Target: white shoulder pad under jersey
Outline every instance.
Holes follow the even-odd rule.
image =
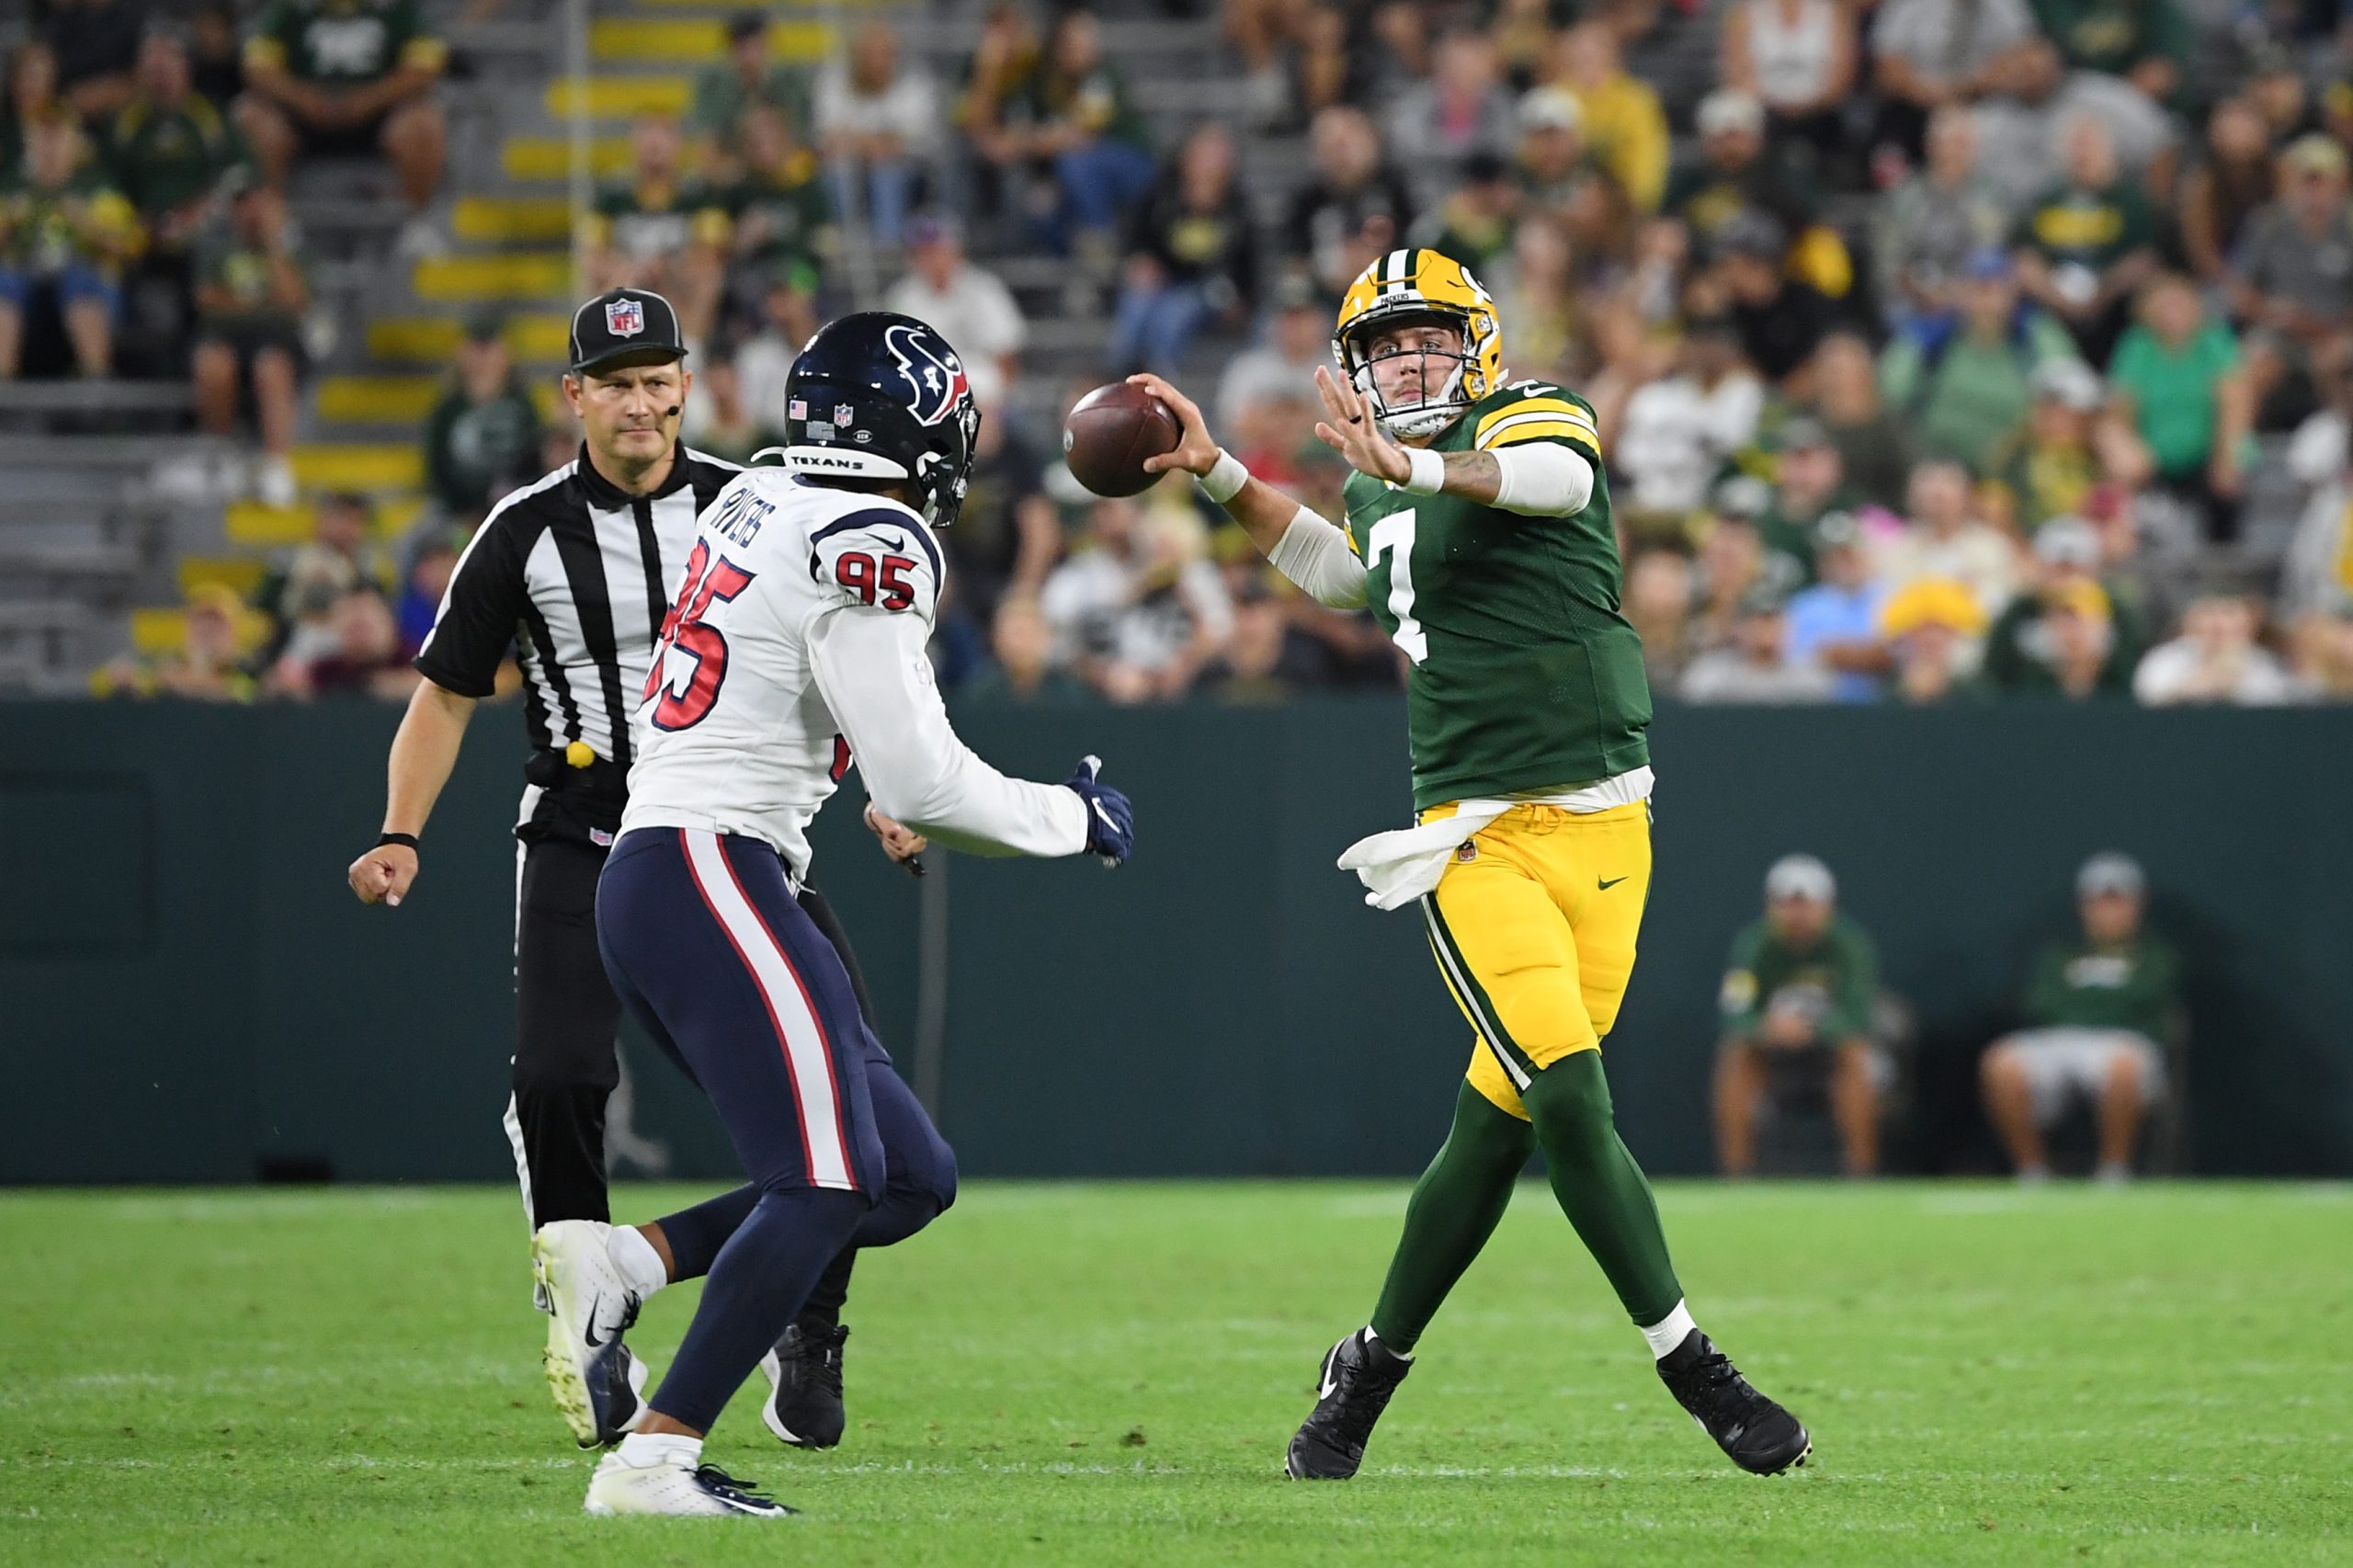
[[[828,612],[851,607],[915,619],[927,633],[941,587],[943,565],[938,543],[916,513],[893,500],[802,483],[788,469],[747,469],[706,507],[659,638],[632,727],[636,754],[623,827],[682,826],[756,837],[776,846],[799,875],[809,864],[806,827],[851,765],[850,747],[816,685],[809,644],[811,626]]]

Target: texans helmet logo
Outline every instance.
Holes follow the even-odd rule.
[[[893,325],[885,332],[884,343],[914,393],[910,405],[916,420],[926,426],[938,424],[953,415],[970,395],[970,384],[960,358],[935,336],[904,325]]]
[[[634,299],[623,299],[607,302],[604,309],[608,330],[613,335],[623,337],[639,335],[644,330],[644,319],[642,302]]]

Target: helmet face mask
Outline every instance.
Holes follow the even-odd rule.
[[[788,378],[785,463],[813,482],[891,480],[907,483],[916,494],[916,509],[933,528],[952,525],[966,495],[981,416],[959,356],[936,330],[915,319],[885,311],[845,315],[819,331],[797,358]]]
[[[1474,362],[1463,352],[1459,322],[1444,312],[1430,312],[1405,319],[1377,321],[1351,334],[1344,364],[1352,359],[1351,381],[1381,426],[1392,435],[1420,437],[1438,433],[1466,411],[1473,400],[1463,395],[1463,383]],[[1411,359],[1417,374],[1407,386],[1418,384],[1418,394],[1400,390],[1395,399],[1382,385],[1384,366]],[[1445,348],[1427,339],[1417,344],[1383,343],[1391,335],[1415,328],[1444,331],[1452,340]],[[1444,368],[1437,387],[1431,385],[1433,369]]]
[[[1393,437],[1423,439],[1442,431],[1503,382],[1500,334],[1491,297],[1465,267],[1435,251],[1418,249],[1393,251],[1367,267],[1347,292],[1334,335],[1335,356],[1350,382],[1368,402],[1378,423]],[[1422,396],[1413,403],[1393,403],[1381,392],[1374,366],[1402,354],[1417,356],[1422,360]],[[1457,338],[1452,352],[1430,347],[1393,347],[1375,358],[1374,340],[1403,328],[1433,325],[1450,327]],[[1427,385],[1431,359],[1452,360],[1452,369],[1434,393]]]

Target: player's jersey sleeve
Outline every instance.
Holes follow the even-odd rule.
[[[1006,778],[971,751],[952,731],[926,655],[927,625],[914,615],[860,603],[835,604],[813,615],[807,633],[812,672],[878,810],[953,848],[982,855],[1064,856],[1082,852],[1088,837],[1086,802],[1072,790]]]
[[[523,551],[515,517],[504,511],[494,514],[478,528],[454,569],[435,621],[414,663],[420,674],[436,685],[460,696],[480,699],[493,695],[497,671],[515,638],[529,603]]]
[[[910,509],[880,502],[835,517],[811,529],[808,569],[815,587],[819,613],[835,608],[859,608],[911,616],[927,630],[933,625],[944,575],[944,563],[937,540]]]
[[[1597,422],[1589,405],[1561,388],[1541,381],[1525,381],[1513,383],[1483,401],[1474,409],[1472,444],[1475,449],[1491,450],[1532,441],[1552,441],[1570,445],[1597,464],[1601,458]]]

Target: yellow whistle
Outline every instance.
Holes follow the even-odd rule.
[[[565,757],[568,765],[574,769],[585,769],[593,765],[596,756],[591,746],[584,741],[574,740],[568,744],[565,750]]]

